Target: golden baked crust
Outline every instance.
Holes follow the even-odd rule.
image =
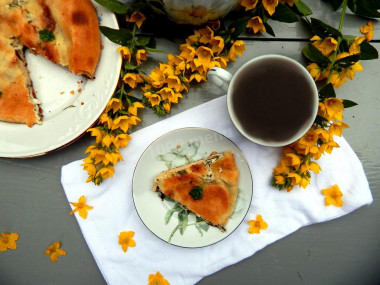
[[[99,60],[101,48],[98,18],[91,0],[0,0],[0,34],[1,40],[0,53],[3,58],[0,68],[1,77],[0,82],[0,90],[2,99],[0,99],[0,120],[10,122],[25,123],[29,126],[41,122],[37,102],[34,98],[32,85],[25,67],[23,52],[23,47],[28,48],[31,52],[39,54],[54,62],[68,68],[72,73],[84,75],[90,78],[94,78],[95,71]],[[46,31],[55,36],[52,41],[41,40],[40,31]],[[35,118],[31,119],[33,113]],[[17,45],[11,44],[17,42]]]
[[[234,155],[229,151],[212,154],[209,158],[201,160],[182,166],[162,172],[155,178],[153,191],[160,192],[178,202],[199,216],[203,218],[219,228],[223,229],[234,210],[235,203],[238,192],[238,180],[239,172],[235,164]],[[202,187],[202,198],[198,200],[193,198],[189,192],[197,186]]]

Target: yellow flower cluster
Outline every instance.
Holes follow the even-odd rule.
[[[222,36],[215,35],[216,29],[221,25],[213,24],[214,29],[209,26],[194,31],[194,34],[189,36],[184,44],[180,45],[181,54],[177,55],[169,54],[167,64],[161,64],[150,73],[145,79],[147,82],[142,89],[147,102],[155,109],[157,113],[166,113],[170,112],[172,104],[178,103],[178,99],[183,97],[183,92],[188,92],[188,88],[191,83],[199,83],[207,80],[207,74],[211,67],[217,67],[226,68],[227,64],[230,60],[236,61],[236,56],[241,56],[245,50],[245,46],[242,40],[230,41],[226,41]]]
[[[367,24],[360,28],[360,32],[365,36],[357,36],[350,44],[348,51],[342,51],[337,50],[339,47],[338,41],[332,37],[321,38],[317,36],[311,38],[312,43],[322,54],[330,59],[332,63],[324,67],[321,66],[316,63],[311,63],[306,67],[311,75],[316,81],[320,81],[326,79],[335,87],[338,88],[348,79],[353,80],[355,73],[356,72],[364,70],[359,61],[356,61],[355,63],[344,68],[334,65],[335,62],[344,58],[355,55],[360,54],[360,46],[362,42],[366,40],[369,41],[372,39],[373,35],[374,24],[370,20]]]
[[[297,141],[283,149],[283,155],[282,159],[274,171],[273,185],[281,190],[285,189],[290,192],[294,186],[299,186],[305,189],[310,182],[310,171],[317,173],[321,170],[320,166],[311,160],[317,160],[325,153],[331,153],[333,149],[340,146],[334,140],[334,136],[341,136],[343,129],[348,128],[348,125],[342,122],[343,116],[342,112],[344,109],[343,100],[336,98],[328,98],[319,104],[318,115],[326,120],[321,124],[314,124],[306,134]]]
[[[136,67],[140,66],[147,58],[148,52],[144,49],[134,49],[130,47],[122,46],[116,50],[122,54],[123,62],[123,66],[129,66],[124,63],[134,64],[132,69],[123,68],[121,72],[121,78],[118,89],[108,103],[104,111],[101,115],[99,119],[98,125],[87,130],[95,139],[95,143],[87,148],[85,152],[89,156],[84,159],[83,169],[87,171],[88,175],[87,182],[92,182],[98,186],[103,180],[113,176],[114,172],[114,165],[123,159],[119,149],[127,146],[131,138],[128,132],[132,127],[136,125],[141,121],[137,114],[139,109],[144,108],[144,106],[137,98],[133,97],[133,93],[126,91],[136,88],[140,83],[144,83],[144,77],[138,72]],[[127,17],[127,21],[131,22],[140,27],[145,18],[143,14],[135,11],[132,15]]]

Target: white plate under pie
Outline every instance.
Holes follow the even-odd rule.
[[[101,43],[104,47],[101,51],[100,59],[95,74],[95,79],[88,79],[82,76],[71,74],[69,70],[49,61],[42,56],[26,52],[26,61],[37,97],[42,102],[41,107],[43,111],[43,125],[35,125],[30,128],[23,124],[16,124],[0,122],[0,157],[11,157],[16,158],[38,156],[66,146],[81,136],[88,128],[92,126],[102,112],[113,93],[118,81],[121,64],[121,57],[116,45],[101,35]],[[99,17],[100,25],[117,29],[118,25],[115,15],[111,12],[94,2]]]
[[[177,246],[193,248],[208,246],[229,237],[241,223],[247,214],[252,198],[252,177],[249,166],[242,151],[228,138],[212,130],[201,128],[183,128],[169,132],[152,142],[142,154],[136,166],[133,177],[132,195],[136,210],[143,223],[151,232],[164,241]],[[188,225],[182,234],[179,229],[175,230],[179,223],[178,212],[174,212],[167,224],[165,220],[168,216],[168,212],[175,207],[175,202],[162,200],[159,194],[153,191],[154,178],[162,171],[200,159],[208,157],[212,151],[221,152],[229,150],[234,154],[236,165],[239,171],[239,191],[234,212],[225,226],[227,232],[222,232],[217,228],[212,226],[206,227],[201,223],[196,226],[196,216],[188,215]]]

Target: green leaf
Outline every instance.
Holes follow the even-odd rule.
[[[122,28],[118,30],[103,26],[99,26],[100,30],[103,34],[105,36],[111,41],[115,43],[123,46],[127,46],[132,38],[132,35],[130,31],[124,28]]]
[[[342,5],[343,1],[344,0],[330,0],[329,2],[332,4],[334,11],[338,10]]]
[[[345,109],[348,108],[358,105],[357,103],[350,100],[344,99],[343,100],[343,105]]]
[[[134,70],[138,68],[139,67],[128,62],[125,62],[124,67],[125,69],[130,70]]]
[[[342,37],[342,35],[340,31],[330,26],[318,19],[312,18],[311,21],[311,26],[313,31],[315,35],[319,36],[321,38],[330,37],[339,38],[337,37]]]
[[[204,231],[207,232],[210,226],[209,225],[205,220],[197,216],[196,218],[196,222],[199,227]]]
[[[157,49],[148,47],[145,47],[145,49],[149,52],[156,52],[165,53],[169,53],[166,51]]]
[[[360,54],[353,54],[355,55],[348,56],[340,59],[335,62],[335,65],[337,65],[341,68],[346,68],[353,65],[354,64],[360,59]]]
[[[248,17],[243,17],[233,22],[228,26],[228,30],[234,29],[234,30],[231,35],[232,38],[235,39],[242,33],[245,31],[246,27],[247,24],[250,18]]]
[[[313,13],[311,9],[303,2],[304,1],[299,0],[298,1],[294,3],[296,8],[298,11],[300,13],[305,16],[311,15]]]
[[[44,29],[45,30],[40,30],[39,32],[39,36],[42,41],[47,42],[53,41],[55,40],[55,36],[54,35],[50,30]]]
[[[308,46],[303,49],[303,55],[312,62],[314,62],[323,67],[328,65],[330,63],[330,59],[322,54],[317,48],[310,43],[308,43]]]
[[[322,87],[319,91],[319,98],[321,102],[328,98],[335,98],[336,96],[333,86],[331,83],[328,83],[328,84]]]
[[[178,225],[180,226],[179,230],[180,230],[181,235],[183,235],[186,229],[188,222],[188,212],[185,210],[184,210],[178,213]]]
[[[148,45],[151,39],[150,37],[139,37],[136,41],[136,45],[139,46],[144,47]]]
[[[113,12],[117,14],[125,14],[129,12],[130,10],[130,8],[126,5],[116,0],[95,0],[97,3]]]
[[[378,57],[378,52],[375,47],[374,47],[366,41],[363,41],[360,45],[360,59],[363,60],[368,60],[377,59]]]
[[[275,12],[272,16],[271,18],[274,20],[276,20],[281,22],[290,23],[298,22],[300,20],[299,19],[296,13],[290,9],[287,5],[282,4],[278,3],[280,4],[276,7]]]
[[[380,14],[377,10],[377,8],[378,10],[380,5],[378,0],[350,0],[347,5],[350,10],[357,15],[364,16],[362,17],[376,18],[380,18]]]
[[[268,22],[264,22],[264,25],[266,29],[266,33],[267,33],[272,36],[275,37],[275,34],[273,30],[269,24],[266,23]]]

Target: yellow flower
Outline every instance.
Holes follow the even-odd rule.
[[[133,102],[128,108],[128,113],[133,114],[131,115],[137,116],[138,108],[144,108],[144,105],[137,101],[135,102]]]
[[[97,137],[96,138],[96,143],[97,143],[101,142],[103,138],[103,134],[100,128],[98,127],[94,128],[91,128],[87,130],[87,132],[91,132],[91,136]]]
[[[331,84],[336,88],[340,88],[343,83],[347,81],[344,70],[343,70],[340,72],[333,70],[330,79]]]
[[[86,181],[87,184],[89,182],[92,181],[95,176],[97,170],[96,169],[95,165],[92,163],[84,163],[86,164],[82,164],[83,168],[83,170],[87,171],[89,177],[88,178]]]
[[[346,124],[342,122],[335,122],[329,126],[329,132],[332,136],[333,135],[341,136],[343,129],[348,128],[350,127]]]
[[[136,88],[139,83],[143,83],[144,82],[140,75],[136,73],[126,73],[128,74],[124,75],[123,80],[125,83],[129,85],[132,89]]]
[[[340,146],[334,141],[330,141],[328,142],[327,142],[321,145],[321,152],[324,153],[322,152],[331,153],[333,149],[333,148],[338,147]]]
[[[262,3],[264,8],[269,14],[270,15],[272,16],[274,14],[275,10],[275,9],[278,5],[278,0],[262,0]]]
[[[296,173],[290,172],[292,173],[288,173],[288,178],[291,178],[291,185],[299,185],[302,179],[301,176]]]
[[[94,159],[94,161],[93,163],[97,164],[101,162],[103,159],[105,155],[105,151],[101,149],[97,149],[94,145],[90,146],[86,149],[85,154],[89,153],[89,157],[93,159]]]
[[[194,34],[187,37],[186,39],[186,43],[190,45],[193,45],[194,43],[198,43],[201,36],[202,35],[198,32],[200,31],[194,30]]]
[[[360,53],[361,51],[360,47],[361,43],[365,40],[365,37],[356,37],[354,41],[351,44],[349,48],[349,53],[341,53],[345,55],[343,57],[351,55]],[[342,57],[340,54],[339,57]]]
[[[254,34],[258,33],[259,31],[266,32],[266,29],[261,18],[258,16],[256,16],[252,18],[248,21],[246,28],[251,28]]]
[[[199,83],[199,82],[204,81],[206,81],[206,77],[201,75],[202,74],[197,73],[193,73],[193,75],[192,73],[189,80],[192,81],[194,80]]]
[[[110,145],[113,141],[113,139],[112,135],[108,134],[104,136],[102,140],[102,146],[104,146],[109,147]]]
[[[220,52],[224,49],[225,43],[224,45],[224,40],[223,38],[219,36],[216,36],[210,40],[209,43],[209,44],[211,47],[212,52],[215,53],[220,54]]]
[[[106,179],[110,177],[113,177],[114,171],[114,167],[111,165],[107,165],[107,167],[104,167],[98,170],[98,172],[97,172],[95,177],[101,177],[102,179]]]
[[[245,11],[254,9],[254,7],[255,9],[258,3],[258,0],[242,0],[240,5],[244,7],[245,7]]]
[[[159,68],[163,73],[166,77],[172,75],[174,75],[174,71],[175,71],[173,67],[174,66],[172,66],[168,64],[159,63]]]
[[[142,24],[146,19],[145,15],[142,13],[138,11],[134,12],[133,12],[131,16],[127,15],[126,20],[128,22],[135,22],[138,28],[140,28]]]
[[[319,138],[318,134],[315,132],[313,128],[311,128],[303,137],[302,136],[298,142],[299,145],[303,145],[305,150],[305,151],[304,155],[308,154],[310,151],[316,144]]]
[[[372,21],[368,21],[366,25],[365,25],[360,28],[360,32],[365,35],[365,38],[368,42],[372,40],[373,36],[373,33],[374,25]]]
[[[179,92],[183,90],[182,84],[180,78],[174,75],[169,75],[166,80],[165,82],[169,88],[174,89]]]
[[[60,248],[61,246],[61,244],[58,240],[51,245],[49,246],[48,251],[47,249],[44,253],[47,255],[50,255],[50,260],[55,263],[57,260],[59,256],[65,256],[66,254],[66,252]]]
[[[275,177],[274,175],[275,181],[275,183],[279,185],[285,184],[285,178],[281,175],[276,175]]]
[[[239,40],[238,40],[234,42],[230,49],[228,53],[228,59],[235,61],[236,61],[236,55],[241,56],[243,55],[243,53],[246,49],[246,48],[243,41]]]
[[[113,141],[113,144],[118,148],[122,147],[126,147],[128,144],[129,140],[131,140],[131,136],[125,133],[124,134],[120,134],[115,137]]]
[[[326,56],[330,55],[337,47],[338,43],[337,42],[334,38],[330,37],[326,37],[321,41],[317,41],[313,42],[313,45],[316,47]]]
[[[199,42],[205,44],[209,43],[212,38],[214,37],[214,33],[212,29],[210,27],[206,26],[205,28],[198,30],[201,36],[199,40]]]
[[[213,51],[209,48],[202,46],[200,46],[196,51],[195,53],[198,58],[200,62],[203,66],[208,68],[208,66],[211,60],[212,54],[213,56]]]
[[[360,63],[361,62],[355,62],[354,64],[344,69],[343,71],[346,77],[353,81],[355,73],[355,72],[362,71],[363,69],[363,68]]]
[[[163,85],[166,79],[164,74],[162,70],[157,67],[156,68],[152,70],[149,76],[149,77],[151,80],[151,85],[155,88],[161,88]]]
[[[222,57],[214,57],[213,60],[215,62],[217,62],[219,66],[217,67],[226,68],[227,66],[227,62],[226,58]],[[211,66],[210,67],[211,69]]]
[[[108,129],[113,129],[113,124],[114,126],[112,118],[108,116],[107,112],[105,112],[103,113],[102,114],[99,119],[100,121],[100,123],[107,125]]]
[[[138,51],[137,49],[136,56],[136,61],[138,65],[141,65],[142,61],[146,61],[147,60],[147,56],[148,52],[144,49],[139,49]]]
[[[299,1],[297,0],[280,0],[278,1],[282,4],[287,4],[292,7],[294,4],[295,3]]]
[[[325,199],[325,206],[334,205],[338,207],[342,207],[343,203],[342,197],[343,195],[338,185],[334,184],[331,188],[327,188],[320,191],[326,196]]]
[[[312,63],[307,66],[306,67],[306,68],[309,72],[312,77],[316,81],[323,79],[325,78],[322,75],[322,71],[320,67],[316,63]]]
[[[117,51],[122,53],[123,58],[128,60],[129,63],[131,60],[131,53],[128,47],[122,46],[118,48]]]
[[[186,44],[181,44],[180,47],[181,52],[179,56],[185,59],[187,63],[188,62],[190,61],[194,58],[195,54],[195,49],[192,47]]]
[[[300,158],[297,154],[293,153],[289,153],[285,155],[283,159],[283,162],[285,166],[289,166],[298,167],[300,164],[301,163]]]
[[[116,98],[113,98],[109,100],[107,104],[105,112],[109,112],[112,108],[114,114],[119,110],[122,108],[122,103],[120,99]]]
[[[89,210],[93,209],[93,207],[88,205],[85,203],[86,201],[85,197],[82,195],[79,199],[77,203],[73,202],[69,202],[75,207],[70,213],[70,215],[78,211],[80,217],[81,217],[84,219],[86,219],[88,213],[88,209]]]
[[[178,103],[178,98],[182,98],[182,94],[178,92],[174,92],[173,89],[166,87],[167,88],[163,88],[159,91],[158,92],[161,96],[163,100],[167,100],[171,103]]]
[[[148,285],[170,285],[170,284],[163,276],[160,272],[156,272],[156,274],[150,274],[149,276],[148,283],[149,281]]]
[[[329,120],[336,121],[334,120],[342,121],[343,117],[343,114],[340,112],[344,110],[343,101],[342,99],[336,98],[328,98],[324,101],[324,105],[326,109],[326,114],[324,117]]]
[[[0,252],[7,251],[5,250],[10,249],[14,250],[17,249],[17,245],[16,240],[18,240],[19,236],[19,234],[15,233],[1,233],[0,242]]]
[[[250,225],[249,232],[251,234],[259,234],[260,232],[260,230],[264,230],[268,228],[268,224],[264,221],[261,215],[257,215],[256,220],[252,220],[247,223]]]
[[[166,113],[169,113],[171,109],[171,103],[169,102],[165,102],[164,104],[163,102],[163,107]]]
[[[114,129],[119,128],[123,130],[125,132],[127,132],[130,127],[129,123],[130,123],[129,117],[125,115],[121,116],[120,116],[114,120]]]
[[[152,107],[153,107],[157,105],[161,102],[161,97],[157,94],[153,94],[150,92],[146,92],[145,91],[144,96],[149,99],[147,100],[151,103]]]
[[[119,241],[118,243],[122,246],[122,250],[125,252],[127,252],[128,247],[135,247],[136,245],[136,243],[134,239],[133,241],[134,233],[133,231],[124,232],[126,231],[122,232],[120,232],[119,237]]]

